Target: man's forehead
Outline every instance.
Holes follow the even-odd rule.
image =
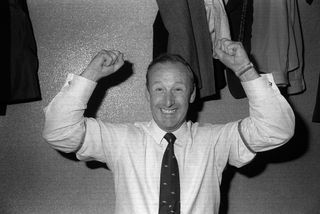
[[[164,77],[163,73],[167,74],[165,75],[169,75],[171,74],[165,71],[171,70],[169,72],[175,73],[179,73],[179,76],[184,78],[185,80],[188,79],[188,83],[187,83],[189,88],[194,88],[193,86],[195,83],[195,79],[192,71],[190,67],[182,62],[178,61],[161,61],[163,62],[158,62],[154,64],[150,67],[149,68],[147,72],[146,84],[147,88],[149,87],[150,83],[155,81],[156,76],[158,76],[162,78]],[[155,76],[154,73],[158,73]]]
[[[174,73],[175,72],[188,75],[189,71],[187,66],[180,62],[162,62],[155,64],[151,69],[149,74],[154,73],[160,70],[162,71],[166,71]]]

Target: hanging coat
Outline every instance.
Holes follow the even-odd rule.
[[[9,19],[10,21],[8,25],[11,30],[7,31],[11,34],[5,38],[10,39],[6,42],[11,45],[8,49],[10,59],[6,69],[1,74],[4,78],[6,82],[5,87],[6,90],[1,92],[0,97],[0,103],[2,111],[1,114],[5,115],[5,106],[8,104],[20,103],[41,100],[41,96],[38,75],[38,65],[37,48],[35,39],[26,1],[27,0],[9,0]]]

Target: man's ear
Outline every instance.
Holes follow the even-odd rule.
[[[193,90],[190,97],[189,103],[193,103],[195,101],[196,95],[196,87],[194,84],[193,89]]]
[[[149,91],[147,87],[145,87],[145,96],[148,102],[150,102],[150,95]]]

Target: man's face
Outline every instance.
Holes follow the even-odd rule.
[[[159,127],[163,130],[167,132],[172,132],[178,129],[183,123],[186,119],[189,103],[193,102],[195,98],[195,92],[193,84],[191,83],[188,75],[188,71],[186,66],[178,62],[176,63],[166,62],[155,64],[151,69],[149,75],[149,81],[148,88],[147,97],[150,103],[150,106],[153,118]]]

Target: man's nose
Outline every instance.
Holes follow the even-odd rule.
[[[171,92],[167,92],[169,93],[166,93],[165,101],[166,103],[166,107],[169,107],[175,104],[175,100],[174,96]]]

